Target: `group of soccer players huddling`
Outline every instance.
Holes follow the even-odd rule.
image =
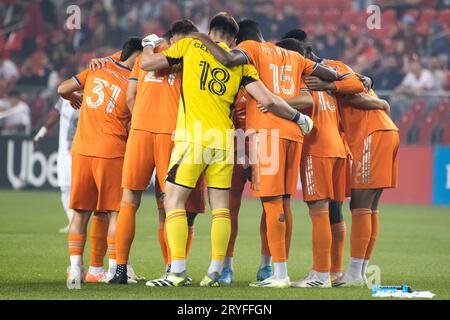
[[[136,216],[142,196],[155,172],[155,192],[159,213],[158,237],[166,268],[162,277],[145,282],[147,286],[186,286],[192,283],[186,263],[194,235],[194,222],[197,214],[205,212],[205,190],[211,212],[211,264],[199,285],[204,286],[231,285],[234,279],[233,253],[238,231],[238,218],[244,186],[249,180],[253,196],[261,200],[261,261],[253,287],[288,288],[365,286],[365,275],[378,233],[378,203],[383,189],[395,187],[397,172],[398,130],[390,118],[388,103],[375,95],[372,79],[355,73],[341,61],[317,58],[304,30],[291,30],[276,44],[265,42],[257,22],[247,19],[238,23],[228,13],[219,13],[211,19],[208,35],[200,33],[189,19],[177,20],[166,34],[129,38],[118,53],[106,58],[94,59],[86,70],[63,82],[57,92],[80,112],[77,129],[72,146],[72,184],[69,206],[74,212],[68,232],[70,262],[68,283],[93,282],[124,284],[138,282],[128,259],[134,237]],[[303,200],[307,203],[312,224],[313,268],[306,277],[295,282],[290,281],[287,265],[292,234],[293,214],[290,207],[291,197],[296,193],[299,175],[302,183]],[[343,273],[343,256],[346,231],[341,204],[349,196],[352,221],[350,240],[350,263],[347,271]],[[92,212],[90,268],[84,272],[83,256],[88,224]],[[104,272],[102,259],[109,250],[109,270]]]

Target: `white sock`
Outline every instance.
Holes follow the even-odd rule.
[[[364,259],[363,261],[362,272],[361,274],[364,279],[364,277],[367,271],[367,269],[369,265],[369,261],[368,259]]]
[[[104,271],[103,267],[96,267],[90,266],[89,269],[89,273],[94,274],[92,275],[96,275],[104,272]]]
[[[210,266],[209,266],[208,270],[208,274],[212,274],[212,273],[216,272],[220,274],[222,271],[224,264],[224,260],[211,260]]]
[[[315,271],[316,275],[318,276],[319,280],[323,281],[327,281],[330,277],[330,273],[328,272],[319,272]]]
[[[73,211],[72,209],[68,209],[67,211],[66,209],[66,213],[69,223],[69,225],[72,220],[73,215]]]
[[[266,256],[262,255],[261,258],[260,268],[262,268],[266,266],[270,266],[272,263],[272,257],[270,256]]]
[[[287,268],[287,262],[282,262],[278,263],[274,263],[274,274],[277,279],[284,279],[288,277]]]
[[[359,259],[350,257],[350,262],[348,270],[348,275],[352,278],[357,279],[361,279],[363,264],[364,259]]]
[[[233,270],[233,257],[225,257],[224,263],[224,267]]]
[[[186,271],[186,260],[184,259],[180,260],[172,260],[171,268],[171,272],[174,273],[181,273],[185,271]]]
[[[116,259],[109,259],[109,262],[108,273],[113,274],[117,273],[116,272],[117,264]]]
[[[71,255],[70,258],[70,263],[72,272],[77,272],[81,266],[82,265],[81,260],[82,262],[82,256],[80,255]]]

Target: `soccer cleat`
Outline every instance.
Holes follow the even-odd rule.
[[[343,273],[341,272],[335,272],[337,273],[331,272],[330,275],[330,281],[333,282],[337,280],[338,278],[342,277]]]
[[[132,266],[131,265],[127,265],[127,270],[128,284],[135,284],[139,282],[137,281],[141,281],[145,280],[145,278],[141,276],[136,275]]]
[[[267,265],[261,268],[262,267],[260,267],[257,273],[257,281],[262,281],[267,279],[273,276],[272,266],[271,265]]]
[[[67,282],[66,280],[67,285],[75,286],[76,285],[84,282],[84,268],[80,266],[81,267],[73,267],[69,266],[67,269]]]
[[[250,283],[250,287],[269,288],[289,288],[290,286],[290,281],[289,277],[288,277],[284,279],[278,279],[274,276],[270,276],[272,277],[266,279],[262,281],[258,281]]]
[[[127,269],[127,265],[123,264],[124,265],[117,265],[116,272],[112,278],[108,281],[105,283],[112,284],[127,284],[128,282]]]
[[[85,278],[85,282],[90,283],[94,283],[105,282],[106,280],[106,276],[105,272],[102,272],[98,274],[93,274],[89,272],[87,272]]]
[[[346,273],[343,274],[343,275],[334,281],[332,282],[332,286],[335,287],[364,287],[364,280],[361,278],[356,278],[356,279],[351,277]]]
[[[214,273],[206,275],[201,281],[200,284],[201,287],[220,287],[220,283],[219,278],[220,280],[220,275],[218,272],[214,272]]]
[[[234,273],[232,269],[224,267],[220,276],[219,281],[221,285],[231,285],[234,281]]]
[[[324,281],[320,279],[315,271],[311,271],[306,278],[302,279],[298,281],[294,282],[291,283],[291,287],[302,288],[331,288],[331,282],[329,277],[326,281]]]
[[[151,280],[146,282],[146,286],[155,287],[174,287],[187,286],[191,285],[191,282],[189,277],[184,272],[182,273],[169,273],[166,277],[153,280]]]
[[[366,275],[365,272],[362,276],[364,285],[367,286],[368,284],[368,280]]]

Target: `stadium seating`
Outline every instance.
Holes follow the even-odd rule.
[[[448,28],[450,27],[450,9],[448,9],[441,11],[439,14],[438,19],[440,23]]]
[[[427,145],[431,144],[432,140],[432,136],[436,128],[440,121],[439,115],[437,111],[437,108],[433,108],[425,118],[424,121],[422,121],[418,122],[417,127],[418,128],[417,143],[423,145]]]

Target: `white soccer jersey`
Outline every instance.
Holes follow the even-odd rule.
[[[59,146],[58,150],[59,154],[70,154],[70,150],[74,136],[76,131],[79,114],[79,111],[72,108],[69,101],[60,98],[55,105],[55,109],[59,111],[60,115],[59,132]]]

